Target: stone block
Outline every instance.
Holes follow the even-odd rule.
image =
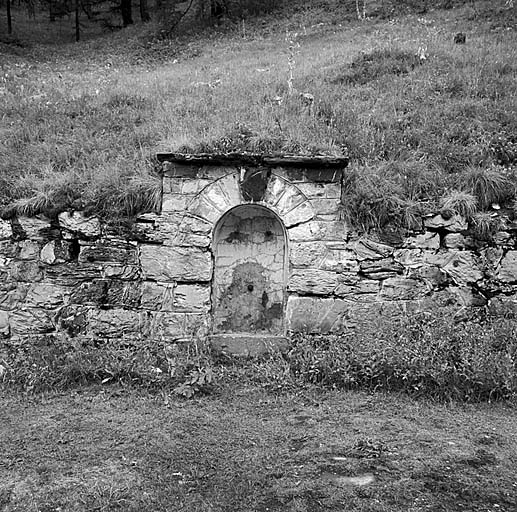
[[[334,248],[331,246],[327,245],[327,251],[319,267],[324,270],[328,270],[342,273],[343,272],[358,272],[360,267],[354,253],[347,249]]]
[[[351,301],[362,302],[369,302],[377,300],[377,295],[380,289],[380,282],[376,280],[360,279],[358,278],[352,283],[343,282],[338,285],[334,292],[335,296],[346,298]]]
[[[211,223],[211,224],[215,224],[226,210],[217,208],[208,198],[206,194],[200,194],[194,198],[194,199],[189,205],[189,212],[190,214],[201,218]],[[221,198],[221,202],[225,200]]]
[[[508,251],[502,259],[496,274],[497,279],[502,282],[507,283],[517,282],[517,251]]]
[[[213,179],[203,179],[199,178],[194,180],[188,179],[181,180],[177,182],[179,186],[179,190],[173,189],[173,186],[171,184],[171,189],[169,192],[185,194],[186,195],[196,195],[202,191],[207,187],[213,183]]]
[[[315,183],[307,182],[298,184],[297,187],[307,198],[319,198],[336,199],[340,199],[341,195],[341,185],[338,183]]]
[[[45,271],[46,279],[50,282],[67,286],[78,286],[81,282],[90,281],[101,277],[101,270],[98,266],[86,264],[68,263],[63,264],[59,264],[46,267]]]
[[[130,264],[136,264],[138,261],[136,244],[132,243],[126,243],[107,239],[93,245],[85,245],[81,247],[78,259],[79,263],[85,263],[96,264],[108,262],[125,265]]]
[[[210,281],[212,274],[212,261],[211,254],[198,248],[170,247],[147,245],[142,245],[140,249],[141,253],[140,255],[143,274],[145,279],[166,282],[182,281],[187,282],[198,281],[205,282]]]
[[[320,264],[324,259],[327,253],[327,248],[323,242],[307,242],[303,243],[293,243],[290,248],[289,255],[291,264],[295,267],[319,267]]]
[[[460,233],[448,233],[444,238],[444,246],[449,249],[463,249],[467,247],[466,237]]]
[[[424,263],[421,249],[398,249],[393,253],[394,260],[402,265],[406,268],[418,268],[424,265]]]
[[[107,338],[122,338],[126,337],[135,338],[141,338],[149,334],[149,326],[146,313],[137,311],[117,308],[115,309],[92,309],[88,310],[88,330],[90,334],[96,337]]]
[[[337,216],[340,210],[340,199],[318,198],[310,198],[309,201],[313,207],[314,211],[317,216],[322,215],[335,215]]]
[[[60,285],[47,283],[36,283],[31,286],[26,296],[25,303],[30,307],[37,307],[47,309],[55,309],[66,304],[72,292],[71,288]]]
[[[6,240],[11,238],[13,234],[11,224],[10,222],[6,220],[0,219],[0,240]]]
[[[325,183],[336,182],[340,182],[342,177],[342,169],[319,169],[305,169],[304,172],[305,179],[310,182],[321,182]]]
[[[440,247],[440,237],[438,233],[432,232],[426,232],[415,237],[411,237],[404,240],[404,247],[410,248],[421,249],[438,250]]]
[[[72,251],[72,243],[64,240],[52,240],[44,245],[39,254],[40,261],[46,264],[50,265],[67,262],[71,260],[73,256]]]
[[[17,243],[18,247],[18,252],[17,257],[22,260],[36,260],[39,258],[40,250],[40,245],[36,241],[30,240],[24,240]]]
[[[278,201],[275,206],[278,213],[282,216],[295,208],[306,200],[305,196],[299,192],[298,188],[292,187],[286,187],[284,192]]]
[[[72,337],[86,333],[88,325],[88,311],[92,308],[81,305],[70,305],[61,308],[56,316],[56,320],[57,330],[61,331]]]
[[[314,219],[315,213],[310,201],[305,201],[283,216],[282,219],[286,228],[290,228],[291,227],[308,221]]]
[[[101,277],[106,278],[112,279],[113,278],[131,281],[136,280],[141,278],[141,268],[137,265],[126,265],[114,263],[104,263],[101,268]]]
[[[10,313],[9,319],[11,334],[13,338],[28,336],[36,334],[47,334],[55,331],[55,325],[53,321],[54,314],[56,313],[39,308],[27,308],[23,309],[16,309]]]
[[[393,254],[394,248],[390,246],[376,242],[367,238],[363,238],[350,245],[352,249],[356,254],[358,259],[361,260],[372,260],[385,258]]]
[[[59,226],[65,230],[83,237],[90,238],[100,237],[101,233],[101,225],[99,219],[96,217],[88,217],[79,212],[63,212],[58,215]]]
[[[30,287],[30,283],[18,283],[12,282],[9,286],[0,296],[0,308],[4,310],[13,310],[17,309],[22,308],[26,298],[28,292]]]
[[[159,283],[151,281],[144,281],[142,285],[141,308],[153,311],[173,311],[174,307],[174,289],[175,285],[170,283]]]
[[[483,272],[478,268],[478,263],[474,254],[468,251],[452,251],[448,255],[448,260],[446,264],[442,266],[443,271],[453,279],[458,285],[462,285],[477,282],[483,278]]]
[[[392,258],[383,258],[376,260],[365,260],[360,263],[360,271],[364,274],[369,274],[391,272],[400,273],[404,270],[403,266]]]
[[[186,313],[182,313],[158,312],[153,315],[152,326],[152,337],[156,339],[171,341],[176,341],[184,338],[187,336],[186,327]]]
[[[459,215],[454,215],[447,219],[439,214],[434,216],[424,219],[424,226],[428,229],[442,229],[451,232],[462,232],[468,230],[468,224],[465,218]]]
[[[196,285],[198,284],[189,285],[181,284],[176,286],[174,293],[174,308],[179,310],[190,311],[198,311],[207,312],[210,308],[210,287],[207,285]]]
[[[311,221],[291,228],[288,230],[288,234],[289,240],[295,242],[299,242],[321,240],[323,239],[323,234],[322,223],[317,221]]]
[[[164,162],[162,165],[163,173],[164,177],[171,178],[183,178],[196,179],[200,173],[200,167],[193,165],[186,165],[173,162]]]
[[[9,312],[0,310],[0,338],[5,337],[3,338],[10,336]]]
[[[26,238],[33,239],[39,239],[44,237],[45,233],[50,227],[50,219],[43,216],[31,217],[26,217],[22,216],[17,218],[12,221],[12,226],[13,230],[17,231],[21,230],[23,234]]]
[[[415,279],[400,277],[393,278],[390,278],[383,281],[380,296],[384,300],[414,300],[423,297],[430,291],[430,287],[423,282]]]
[[[288,330],[296,332],[321,333],[342,332],[368,323],[377,321],[382,310],[382,303],[371,302],[359,303],[336,298],[302,297],[290,296],[287,303],[287,310],[286,314]]]
[[[278,176],[272,175],[270,178],[263,200],[266,204],[272,207],[276,206],[276,205],[284,193],[288,185],[286,181]]]
[[[162,213],[177,212],[182,212],[186,210],[188,205],[193,199],[195,195],[188,195],[180,193],[178,194],[169,193],[163,195],[162,206]]]
[[[291,273],[288,284],[288,291],[301,294],[328,295],[333,293],[339,283],[339,274],[332,272],[315,269],[306,269],[304,270],[295,270]]]
[[[216,181],[218,189],[222,194],[224,201],[221,205],[223,210],[225,211],[242,203],[243,199],[241,193],[238,173],[232,172]],[[204,188],[203,193],[208,193],[211,201],[219,207],[219,203],[210,197],[210,192],[214,187]]]
[[[9,275],[9,279],[20,282],[38,282],[42,280],[43,276],[43,272],[38,262],[32,261],[13,261],[10,266]]]

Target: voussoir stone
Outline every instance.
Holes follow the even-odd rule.
[[[210,253],[197,248],[174,247],[142,245],[140,249],[140,259],[145,280],[146,279],[166,282],[177,281],[197,281],[206,282],[211,279],[212,271],[212,258]]]

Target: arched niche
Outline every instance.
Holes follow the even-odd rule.
[[[278,336],[285,334],[285,320],[287,257],[287,239],[284,225],[278,215],[265,206],[254,204],[242,204],[231,209],[223,215],[215,225],[212,242],[212,249],[214,257],[214,270],[212,290],[212,330],[214,334],[258,334]]]

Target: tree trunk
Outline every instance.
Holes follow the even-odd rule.
[[[80,0],[75,0],[75,38],[76,42],[79,42],[80,38],[80,31],[79,14]]]
[[[140,9],[140,15],[142,22],[149,22],[151,18],[149,13],[147,4],[147,0],[140,0],[140,5],[139,3]]]
[[[11,0],[7,0],[7,26],[8,34],[11,35],[12,33],[12,27],[11,8]]]
[[[131,0],[121,0],[121,12],[123,24],[124,27],[128,27],[126,26],[133,24],[132,13],[132,4]]]

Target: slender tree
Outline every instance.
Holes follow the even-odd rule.
[[[12,26],[11,7],[11,0],[7,0],[7,26],[8,34],[11,35],[12,33]]]
[[[123,24],[124,27],[127,27],[129,25],[133,24],[132,13],[132,4],[131,0],[121,0],[121,2],[120,6]]]
[[[151,18],[150,17],[149,11],[148,9],[147,0],[140,0],[139,6],[140,8],[140,15],[142,22],[149,22]]]
[[[75,38],[76,42],[79,42],[80,38],[80,25],[79,18],[80,0],[75,0]]]

